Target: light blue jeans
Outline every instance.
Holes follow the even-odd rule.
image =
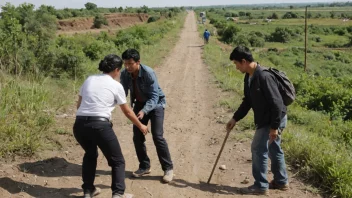
[[[286,126],[287,122],[287,114],[281,121],[279,129],[279,134],[278,138],[269,145],[268,146],[269,140],[270,126],[267,126],[257,129],[254,136],[251,147],[252,157],[252,173],[255,180],[254,185],[260,189],[265,190],[269,188],[269,183],[267,179],[268,158],[268,154],[271,160],[271,170],[274,175],[274,180],[276,184],[287,184],[288,180],[284,155],[283,151],[280,145],[281,141],[281,133]]]

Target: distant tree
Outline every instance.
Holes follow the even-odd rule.
[[[270,18],[273,19],[279,19],[279,18],[278,14],[274,12],[271,16]]]
[[[291,9],[293,9],[295,7],[291,5],[291,6],[288,7]]]
[[[349,43],[347,45],[348,47],[352,47],[352,35],[350,36],[349,37]]]
[[[248,39],[248,40],[252,47],[264,47],[265,43],[265,42],[264,38],[262,38],[255,36],[253,36]]]
[[[80,11],[76,10],[72,10],[71,12],[73,17],[79,17],[81,15]]]
[[[307,16],[309,19],[312,18],[312,14],[313,13],[309,12],[308,11]]]
[[[330,16],[331,18],[335,18],[336,15],[335,12],[330,12]]]
[[[89,2],[88,1],[85,5],[86,9],[89,10],[95,10],[97,7],[97,5],[93,3]]]
[[[348,18],[348,15],[345,13],[341,13],[340,17],[341,15],[341,18]]]
[[[31,20],[35,20],[34,15],[35,14],[34,9],[35,6],[33,4],[29,4],[26,3],[19,5],[17,8],[19,15],[20,13],[19,21],[22,26],[24,25]]]
[[[291,38],[292,32],[287,28],[277,27],[273,33],[271,35],[271,39],[269,39],[273,42],[280,42],[285,43],[289,42],[289,41]]]
[[[228,12],[226,12],[225,15],[225,17],[231,17],[232,15],[232,13]]]
[[[149,16],[147,23],[151,23],[156,21],[160,19],[160,17],[158,16],[151,16],[150,18]]]
[[[290,12],[286,12],[283,16],[282,18],[285,19],[298,18],[298,15],[296,13]]]
[[[146,6],[145,5],[141,7],[142,12],[144,13],[148,13],[150,9]]]
[[[236,13],[232,13],[232,17],[238,17],[238,14]]]
[[[321,13],[316,13],[318,14],[314,17],[317,18],[322,18],[323,17]]]
[[[235,45],[239,45],[249,47],[250,45],[250,43],[247,38],[247,35],[241,35],[243,34],[239,35],[236,37],[235,38],[233,42]]]
[[[121,7],[119,7],[118,10],[119,12],[123,12],[124,9]]]
[[[245,16],[247,14],[245,12],[241,11],[239,12],[239,16]]]
[[[112,13],[117,13],[118,11],[119,10],[115,7],[113,8],[109,8],[109,12]]]
[[[237,39],[235,39],[237,35],[241,30],[238,26],[232,25],[228,25],[230,26],[227,26],[222,34],[222,41],[223,41],[227,43],[231,43],[235,41]]]
[[[108,22],[105,17],[100,14],[99,14],[95,16],[94,21],[93,23],[95,28],[101,28],[102,25],[108,25]]]

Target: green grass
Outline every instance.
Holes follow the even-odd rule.
[[[186,15],[186,13],[181,13],[179,17],[175,18],[172,20],[166,22],[168,23],[172,26],[172,30],[167,33],[168,34],[162,35],[162,40],[161,38],[160,42],[154,43],[152,45],[142,46],[141,51],[140,49],[141,59],[142,63],[147,65],[151,67],[160,66],[167,55],[173,48],[173,47],[179,38],[185,19]],[[159,23],[155,23],[157,24],[152,24],[156,27],[155,28],[161,24]]]
[[[2,142],[0,146],[0,157],[16,154],[29,156],[35,153],[42,145],[48,143],[47,139],[50,135],[50,130],[54,123],[54,117],[56,112],[61,110],[62,107],[68,104],[67,95],[58,90],[56,85],[53,83],[48,83],[44,80],[40,82],[35,82],[24,79],[20,79],[2,74],[2,78],[1,82],[0,91],[1,98],[0,103],[0,109],[1,113],[0,120],[0,141]],[[59,94],[62,98],[57,97]]]

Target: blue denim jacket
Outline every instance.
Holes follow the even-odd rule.
[[[140,64],[140,68],[136,83],[136,87],[141,98],[145,104],[142,110],[146,114],[147,114],[154,109],[160,105],[165,109],[166,103],[165,96],[163,92],[158,83],[157,78],[154,71],[149,67],[145,65]],[[131,104],[132,108],[136,101],[133,84],[132,75],[125,70],[124,68],[121,72],[120,81],[124,88],[127,97],[128,95],[128,89],[132,93],[130,94]]]

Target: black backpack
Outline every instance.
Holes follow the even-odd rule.
[[[274,76],[275,76],[279,84],[278,83],[278,88],[282,98],[283,102],[285,106],[290,106],[288,105],[292,104],[295,99],[296,95],[295,89],[293,85],[284,72],[278,70],[274,68],[268,68],[262,67],[262,70],[270,73]]]

